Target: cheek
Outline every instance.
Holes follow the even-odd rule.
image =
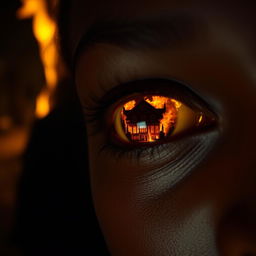
[[[219,223],[228,208],[233,204],[248,185],[248,173],[249,167],[245,166],[243,162],[252,162],[246,153],[242,154],[238,147],[234,151],[234,134],[230,133],[218,146],[212,153],[191,175],[184,179],[172,188],[170,177],[163,175],[162,178],[154,179],[154,185],[150,179],[142,179],[141,174],[147,170],[140,168],[131,168],[131,162],[127,160],[115,159],[109,155],[99,155],[97,144],[103,140],[100,136],[89,139],[90,165],[93,197],[97,215],[105,237],[112,255],[153,255],[186,255],[188,251],[192,251],[196,255],[217,255],[217,245],[216,241]],[[226,141],[233,141],[232,145]],[[166,189],[157,189],[162,187]]]
[[[186,255],[187,251],[195,250],[195,255],[202,255],[206,248],[211,252],[215,251],[215,236],[213,227],[214,223],[213,212],[211,203],[206,204],[205,197],[210,196],[205,190],[200,192],[204,194],[203,198],[197,195],[200,194],[197,187],[197,182],[186,182],[178,188],[161,195],[157,198],[142,200],[143,196],[140,192],[142,187],[133,180],[115,180],[115,178],[110,182],[106,181],[107,185],[103,183],[99,184],[94,177],[92,186],[96,210],[103,232],[112,255],[150,255],[154,256],[165,255]],[[116,171],[120,172],[125,171],[124,167]],[[106,167],[104,171],[110,171]],[[95,169],[92,171],[103,171]]]
[[[118,160],[114,161],[111,157],[106,155],[99,157],[97,150],[97,139],[89,141],[90,149],[90,161],[92,188],[96,212],[112,255],[157,255],[186,255],[186,251],[195,251],[195,255],[204,255],[206,248],[211,252],[215,252],[214,215],[214,206],[216,191],[214,184],[209,185],[209,173],[213,170],[209,167],[215,160],[210,159],[193,174],[188,179],[184,179],[180,184],[172,188],[170,177],[154,180],[154,185],[150,184],[150,179],[143,180],[141,177],[144,168],[131,168],[130,161]],[[158,190],[158,188],[165,187],[165,189]]]

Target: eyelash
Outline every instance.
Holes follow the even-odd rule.
[[[127,159],[131,160],[135,159],[138,160],[140,159],[142,154],[146,154],[152,157],[154,156],[155,158],[156,154],[159,154],[159,150],[164,147],[166,147],[163,149],[166,149],[167,144],[154,144],[154,145],[134,148],[130,148],[120,147],[110,142],[107,142],[100,148],[99,153],[109,153],[117,159],[124,157],[129,158]]]
[[[129,82],[118,86],[113,89],[100,99],[96,97],[90,99],[94,102],[94,106],[88,107],[84,107],[85,117],[86,123],[92,127],[93,132],[89,133],[88,136],[93,136],[101,132],[105,131],[106,125],[105,120],[106,110],[113,105],[119,105],[115,102],[121,104],[120,100],[126,99],[136,93],[140,94],[143,93],[144,95],[157,93],[167,97],[169,93],[170,97],[190,106],[193,110],[201,111],[199,110],[208,111],[214,114],[210,107],[195,93],[186,86],[179,82],[166,79],[150,78],[152,79],[146,79]],[[171,140],[161,143],[153,143],[148,146],[131,147],[122,145],[118,145],[114,143],[108,138],[99,149],[99,153],[109,153],[118,159],[123,157],[140,160],[142,153],[155,158],[158,153],[158,156],[160,151],[165,150],[170,147],[173,140]],[[155,89],[156,83],[160,84],[160,82],[168,86],[162,86],[160,91]],[[136,86],[138,82],[140,86]],[[166,90],[166,94],[162,93]],[[151,86],[148,85],[150,81]],[[147,93],[144,93],[146,89]]]

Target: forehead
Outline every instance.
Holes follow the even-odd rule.
[[[216,0],[131,0],[127,1],[113,0],[93,0],[95,1],[76,0],[70,1],[69,15],[68,42],[71,54],[73,55],[79,42],[83,36],[90,28],[93,24],[110,20],[131,21],[141,21],[149,19],[159,19],[174,15],[191,16],[196,19],[200,19],[203,23],[213,26],[221,26],[226,25],[234,32],[241,35],[243,37],[248,37],[251,42],[254,38],[254,28],[256,24],[254,12],[256,4],[251,0],[249,4],[242,1]]]
[[[84,18],[91,16],[112,15],[117,16],[121,16],[125,15],[127,17],[132,16],[151,15],[158,12],[165,12],[179,10],[195,11],[208,12],[214,12],[220,14],[228,14],[233,13],[237,15],[250,12],[251,12],[252,16],[254,12],[251,8],[255,7],[254,1],[247,2],[241,1],[219,0],[131,0],[127,1],[113,0],[98,0],[94,1],[73,0],[71,3],[71,8],[73,12],[77,15],[82,14]]]

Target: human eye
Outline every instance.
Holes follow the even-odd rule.
[[[214,123],[214,117],[206,114],[205,111],[193,109],[192,108],[170,96],[150,94],[140,94],[128,97],[131,98],[123,104],[118,105],[112,116],[113,116],[113,130],[112,135],[120,144],[132,145],[135,147],[145,146],[154,143],[165,143],[174,137],[182,134],[208,127],[208,128]]]
[[[173,80],[152,78],[153,79],[143,79],[122,84],[109,91],[102,99],[98,100],[98,107],[85,109],[89,131],[89,136],[96,136],[97,133],[104,134],[99,152],[109,153],[120,158],[139,159],[148,155],[153,158],[165,151],[173,153],[177,148],[177,144],[185,145],[187,140],[190,147],[193,144],[189,138],[209,133],[218,128],[218,117],[207,103],[203,100],[187,86],[182,83]]]

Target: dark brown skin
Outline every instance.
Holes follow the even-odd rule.
[[[139,24],[145,22],[156,23],[160,20],[168,20],[174,15],[191,19],[190,29],[192,37],[179,44],[172,44],[165,40],[155,47],[141,45],[134,47],[121,46],[114,42],[101,42],[93,44],[79,52],[75,68],[75,77],[81,102],[84,107],[93,107],[92,95],[99,99],[110,90],[121,83],[143,78],[162,77],[182,81],[195,91],[210,107],[218,116],[216,128],[205,133],[185,135],[181,138],[169,143],[158,155],[143,154],[139,160],[124,155],[118,158],[109,151],[98,152],[109,136],[103,128],[96,135],[91,135],[92,124],[87,125],[89,144],[90,167],[93,197],[98,218],[112,256],[119,256],[210,255],[230,255],[235,256],[256,255],[256,132],[256,105],[255,48],[256,42],[254,4],[248,5],[224,1],[159,0],[155,1],[144,0],[116,1],[89,1],[77,0],[72,2],[69,41],[69,47],[74,53],[82,34],[86,33],[95,22],[111,19],[117,21],[122,20],[131,21]],[[111,120],[111,107],[105,111],[105,117]],[[176,164],[171,162],[172,154],[177,160]],[[196,152],[197,145],[203,146]]]

